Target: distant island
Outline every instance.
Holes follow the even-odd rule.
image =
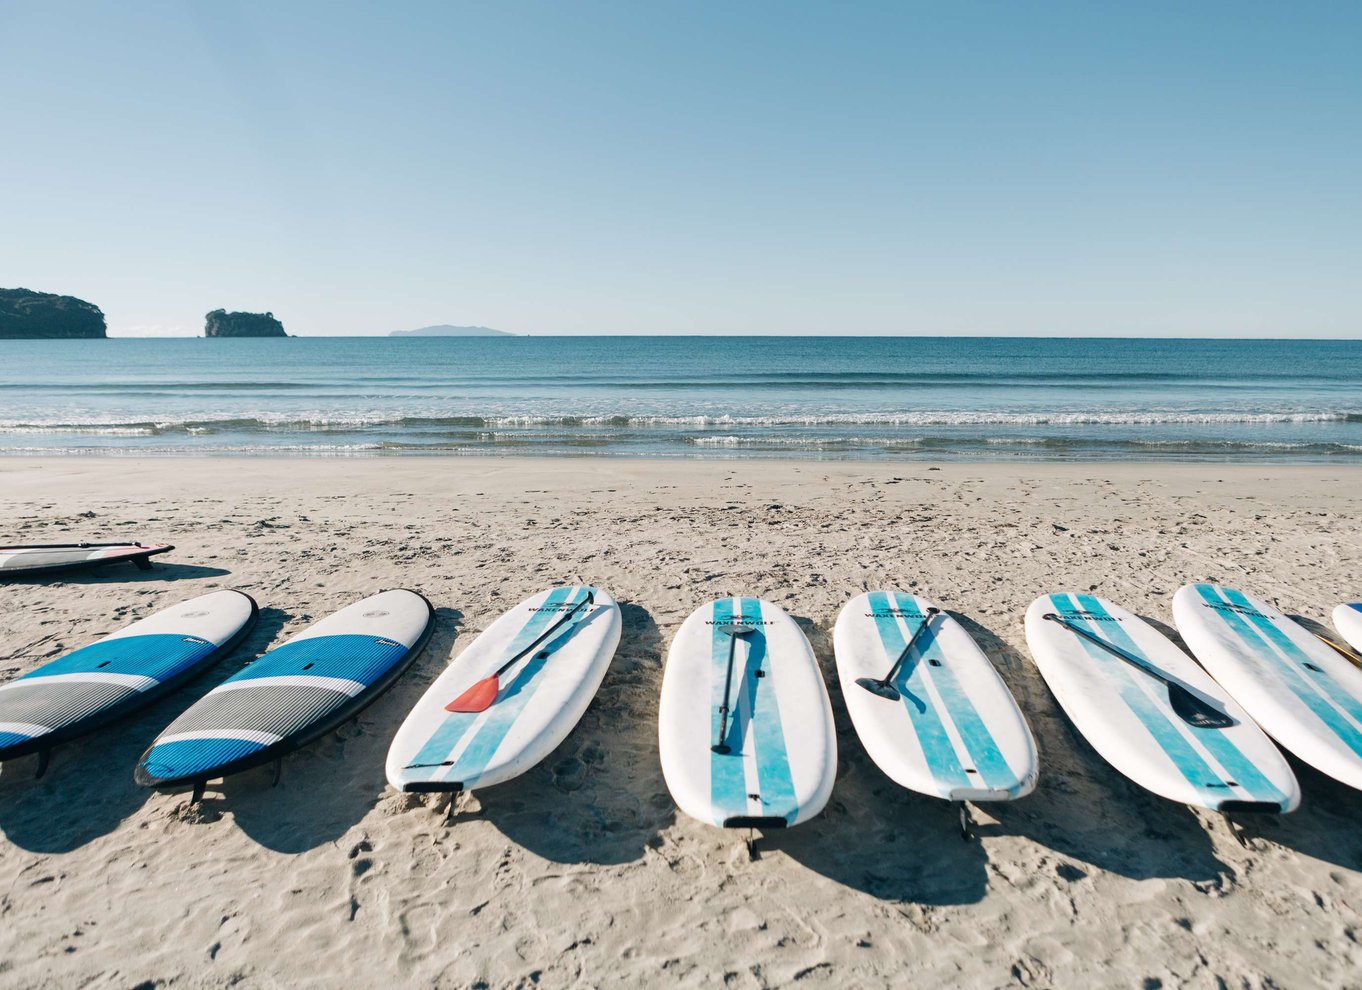
[[[228,312],[223,309],[217,309],[206,314],[205,337],[231,337],[238,338],[251,337],[287,337],[283,324],[270,313]]]
[[[107,337],[106,321],[101,309],[92,303],[74,297],[17,288],[13,289],[0,289],[0,339],[103,339]]]
[[[389,333],[390,337],[502,337],[515,335],[506,332],[480,326],[435,325],[411,330],[396,330]]]

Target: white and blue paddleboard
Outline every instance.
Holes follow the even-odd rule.
[[[101,566],[121,562],[128,562],[143,570],[151,569],[150,557],[176,549],[172,544],[116,543],[92,543],[13,546],[0,546],[0,580],[37,576]]]
[[[231,650],[248,634],[259,616],[255,601],[243,593],[227,590],[200,596],[156,612],[97,642],[52,661],[0,687],[0,761],[35,752],[45,754],[53,746],[93,730],[151,702],[206,669]]]
[[[1339,604],[1332,613],[1333,624],[1345,641],[1353,650],[1362,651],[1362,603]]]
[[[1178,630],[1198,660],[1278,743],[1317,770],[1362,790],[1362,672],[1327,644],[1262,600],[1239,590],[1213,584],[1184,585],[1174,596],[1173,611]]]
[[[564,586],[537,593],[502,615],[461,652],[432,684],[401,725],[390,748],[386,768],[388,780],[398,791],[454,793],[489,786],[514,778],[542,760],[566,738],[587,709],[605,675],[620,640],[622,626],[620,610],[614,599],[602,589],[585,586]],[[499,690],[485,711],[452,713],[445,706],[527,649],[526,655],[499,678]]]
[[[1087,594],[1050,594],[1037,599],[1026,612],[1025,631],[1031,653],[1050,690],[1070,721],[1106,761],[1134,782],[1159,795],[1193,806],[1224,812],[1289,812],[1299,805],[1299,787],[1285,759],[1231,695],[1153,626],[1112,602]],[[1188,710],[1211,713],[1218,723],[1186,717]],[[1172,690],[1186,692],[1182,713],[1172,700]],[[1119,658],[1100,643],[1124,652],[1134,663]],[[1088,639],[1047,616],[1055,616],[1086,634]],[[1135,663],[1155,672],[1161,680],[1135,667]]]
[[[771,829],[795,825],[819,814],[832,792],[837,762],[831,709],[823,679],[809,642],[794,621],[776,605],[751,597],[719,599],[700,608],[683,622],[671,645],[664,673],[659,716],[660,758],[667,785],[681,811],[701,821],[723,827]]]
[[[875,591],[855,597],[841,611],[834,630],[836,663],[844,701],[858,735],[871,758],[894,782],[917,792],[952,801],[1011,800],[1032,792],[1038,776],[1037,750],[1031,732],[1013,696],[984,653],[957,621],[928,599],[896,591]],[[897,663],[898,669],[891,681],[884,680]]]
[[[196,786],[276,759],[310,742],[354,716],[387,688],[419,654],[434,628],[434,611],[425,597],[408,590],[393,590],[374,595],[333,613],[250,664],[203,696],[165,729],[142,756],[134,772],[137,783],[150,787]]]

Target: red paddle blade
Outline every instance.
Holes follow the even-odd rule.
[[[496,699],[499,689],[498,678],[494,675],[474,684],[459,696],[444,707],[446,711],[458,713],[475,713],[485,711]]]

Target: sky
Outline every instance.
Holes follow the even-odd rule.
[[[77,295],[103,307],[113,335],[199,335],[208,309],[271,311],[296,335],[374,334],[437,323],[476,324],[525,333],[753,333],[1362,337],[1362,3],[1165,3],[514,2],[149,2],[133,4],[0,0],[0,285]]]

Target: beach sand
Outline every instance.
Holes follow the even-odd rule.
[[[0,984],[17,987],[554,986],[856,986],[1293,987],[1362,985],[1362,795],[1297,764],[1305,799],[1298,814],[1247,823],[1245,849],[1219,818],[1147,794],[1108,768],[1067,726],[1027,655],[1021,621],[1026,606],[1042,592],[1092,589],[1169,628],[1171,595],[1185,581],[1214,580],[1240,586],[1314,620],[1362,592],[1357,467],[1094,464],[954,464],[583,459],[153,459],[0,459],[0,534],[18,544],[139,537],[178,545],[151,573],[120,566],[69,578],[0,584],[0,677],[11,678],[165,605],[218,588],[241,588],[261,602],[262,620],[244,648],[195,683],[121,723],[57,750],[47,776],[34,782],[32,759],[11,762],[0,778]],[[735,593],[763,595],[799,618],[824,666],[838,728],[839,778],[826,812],[808,824],[763,838],[751,862],[740,838],[677,813],[659,771],[655,724],[663,660],[674,629],[703,601]],[[849,596],[885,585],[918,590],[961,616],[1013,689],[1037,736],[1043,765],[1037,792],[1016,804],[978,807],[978,839],[963,842],[948,804],[902,791],[870,764],[849,725],[832,670],[831,625]],[[429,681],[499,613],[538,589],[566,581],[602,584],[622,603],[624,639],[596,700],[577,729],[551,757],[519,779],[463,799],[449,828],[427,802],[387,790],[382,765],[392,733]],[[271,644],[359,597],[394,586],[421,590],[438,608],[438,630],[422,660],[356,721],[286,759],[276,788],[266,767],[213,786],[202,806],[135,787],[131,767],[149,740],[189,703]]]

